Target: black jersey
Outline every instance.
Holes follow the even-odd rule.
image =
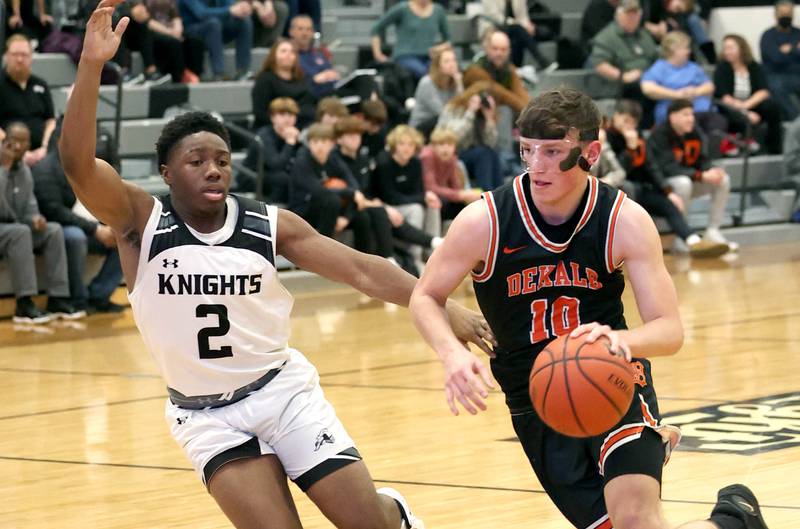
[[[511,182],[483,195],[491,226],[490,243],[483,270],[473,275],[476,296],[481,309],[498,341],[497,356],[492,362],[492,372],[506,395],[507,404],[514,411],[531,407],[528,391],[529,373],[537,354],[555,337],[565,334],[583,323],[598,322],[616,329],[626,328],[621,297],[625,285],[620,263],[611,262],[616,222],[625,194],[590,176],[582,205],[576,213],[574,230],[557,243],[544,234],[548,229],[531,200],[529,178],[525,174],[517,177]]]

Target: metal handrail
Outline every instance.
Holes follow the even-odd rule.
[[[255,181],[256,185],[255,196],[257,200],[263,200],[264,163],[265,155],[265,150],[263,141],[258,135],[247,129],[228,120],[224,120],[224,124],[229,131],[255,144],[257,153],[256,162]],[[239,169],[245,169],[249,172],[254,172],[244,166]]]

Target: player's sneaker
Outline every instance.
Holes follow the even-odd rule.
[[[388,487],[384,487],[377,490],[377,494],[382,494],[390,497],[395,500],[399,507],[402,519],[401,524],[401,529],[424,529],[424,523],[413,515],[407,502],[403,496],[395,489]]]
[[[768,528],[761,514],[758,502],[751,490],[743,484],[733,484],[720,489],[718,493],[718,500],[712,512],[712,518],[714,514],[722,514],[735,517],[741,520],[745,525],[745,529],[768,529]]]

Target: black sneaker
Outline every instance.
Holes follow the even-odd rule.
[[[84,318],[87,314],[85,310],[75,308],[68,300],[64,298],[50,297],[47,306],[47,310],[54,315],[54,317],[66,320],[74,320]]]
[[[89,313],[111,313],[116,314],[124,312],[126,310],[127,306],[114,303],[110,301],[90,300],[89,302],[88,309]]]
[[[49,312],[40,310],[28,296],[24,298],[18,298],[17,300],[15,313],[13,317],[13,322],[21,324],[42,324],[47,323],[53,320],[55,316]]]
[[[746,529],[769,529],[762,517],[757,499],[750,489],[744,485],[740,484],[733,484],[720,489],[718,493],[718,500],[712,512],[712,519],[715,514],[722,514],[734,517],[741,520],[744,524]]]

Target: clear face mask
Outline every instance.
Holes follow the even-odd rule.
[[[520,157],[528,172],[532,169],[547,172],[567,172],[577,165],[584,171],[589,171],[591,165],[582,154],[582,149],[580,143],[580,135],[576,128],[570,128],[563,139],[536,139],[520,138]]]

